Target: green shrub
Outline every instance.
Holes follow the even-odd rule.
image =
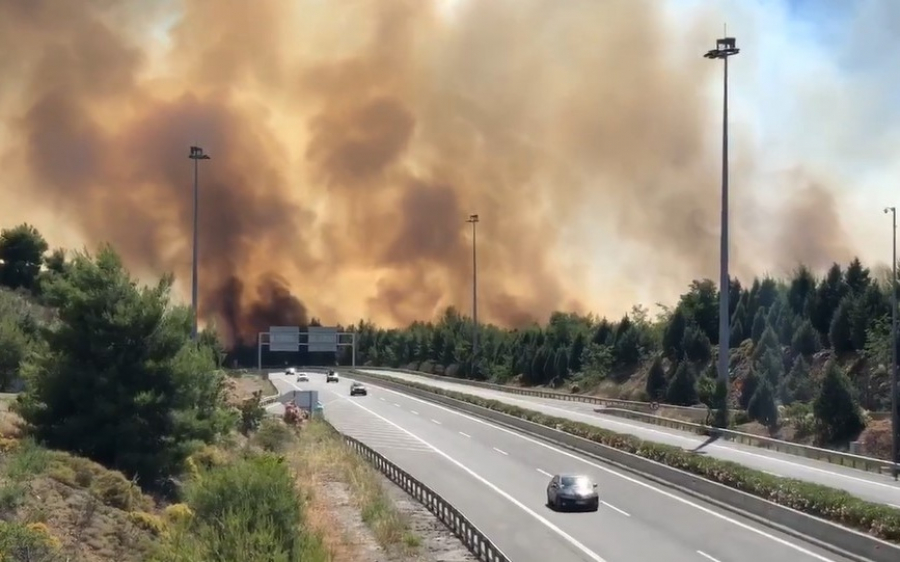
[[[8,512],[13,512],[22,504],[25,498],[26,488],[23,484],[16,482],[7,482],[0,485],[0,515],[4,515]]]
[[[182,530],[173,533],[172,553],[164,559],[174,562],[212,558],[224,562],[313,562],[327,559],[327,553],[319,537],[302,531],[303,504],[294,484],[294,478],[283,458],[267,454],[237,460],[231,464],[201,471],[185,488],[185,497],[193,515]]]
[[[262,423],[254,436],[254,441],[265,450],[271,452],[282,452],[287,446],[295,441],[295,435],[291,429],[280,420],[275,418],[267,418]]]
[[[20,561],[39,562],[62,562],[67,559],[60,551],[60,541],[51,534],[45,525],[38,523],[29,524],[13,523],[5,523],[0,526],[0,562],[16,562]]]
[[[252,395],[244,400],[239,407],[240,414],[239,429],[243,435],[247,435],[258,428],[264,419],[266,412],[265,408],[261,405],[262,395],[262,390],[255,390]]]
[[[677,468],[799,511],[868,533],[884,540],[900,543],[900,510],[884,505],[865,501],[843,491],[816,484],[770,475],[733,462],[697,455],[676,447],[644,441],[634,436],[621,434],[583,423],[546,415],[500,402],[386,376],[376,376],[395,383],[479,406],[560,430],[608,446]]]
[[[30,439],[26,439],[19,442],[19,445],[13,453],[9,454],[4,464],[6,476],[12,480],[17,481],[27,480],[46,471],[50,464],[50,456],[48,451]]]

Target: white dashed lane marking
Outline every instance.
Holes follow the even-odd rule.
[[[627,517],[630,517],[630,514],[623,510],[605,501],[601,500],[600,503],[609,508]]]
[[[329,422],[339,431],[361,441],[376,450],[398,450],[422,452],[434,452],[429,448],[416,439],[377,418],[374,419],[366,413],[352,407],[347,400],[331,400],[327,404]]]
[[[699,555],[712,562],[720,562],[719,560],[704,552],[698,550],[697,552]]]

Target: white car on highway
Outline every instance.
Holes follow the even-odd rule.
[[[285,372],[286,375],[292,375],[296,374],[296,368],[292,367],[288,367]]]
[[[297,375],[296,382],[309,382],[309,378],[307,374],[305,373],[301,373]]]

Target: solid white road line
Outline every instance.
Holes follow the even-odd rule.
[[[761,454],[734,447],[727,447],[717,444],[713,444],[709,447],[714,447],[744,455],[776,462],[803,469],[876,486],[897,490],[898,486],[893,484],[875,481],[794,462],[783,458]],[[598,416],[562,408],[541,402],[524,400],[509,397],[504,393],[497,391],[490,391],[502,396],[502,400],[495,397],[491,399],[513,403],[533,406],[537,405],[551,410],[592,420],[597,422]],[[633,431],[639,430],[675,438],[696,445],[697,439],[641,425],[632,424],[607,417],[602,417],[607,423],[629,428]],[[444,388],[451,391],[477,396],[477,394],[451,388]],[[443,388],[436,385],[430,385],[439,388]],[[388,389],[384,389],[393,392],[397,392]]]
[[[607,507],[614,510],[627,517],[630,517],[630,514],[623,510],[617,507],[612,505],[605,501],[601,500],[600,504],[601,503]]]
[[[508,456],[508,453],[498,448],[494,447],[493,448],[494,450],[499,453],[505,456]]]
[[[833,560],[749,524],[737,520],[727,515],[718,512],[668,491],[622,473],[567,451],[558,448],[547,443],[469,415],[426,400],[404,394],[400,392],[381,387],[383,390],[469,420],[519,438],[620,478],[634,484],[655,492],[685,505],[692,507],[711,516],[727,522],[757,535],[768,539],[822,562],[834,562]]]
[[[552,477],[553,476],[549,473],[539,468],[535,470],[539,471],[538,472],[548,477]]]
[[[702,551],[698,550],[697,553],[701,556],[712,562],[720,562],[719,560],[706,553]]]
[[[459,430],[459,434],[467,438],[471,438],[471,435],[468,434],[464,432],[460,431]]]
[[[396,407],[400,407],[402,406],[398,403],[394,403],[394,404]]]
[[[415,415],[419,415],[419,413],[417,411],[413,410],[411,410],[411,413]]]
[[[492,490],[519,508],[565,540],[595,562],[607,562],[579,541],[545,518],[530,508],[453,457],[401,426],[357,402],[347,401],[405,433],[418,441]],[[343,400],[347,400],[343,395],[336,394]]]
[[[441,425],[441,422],[435,419],[431,419],[432,422],[438,425]]]

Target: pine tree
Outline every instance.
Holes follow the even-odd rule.
[[[764,308],[760,308],[755,315],[751,329],[751,338],[756,344],[760,340],[767,326],[766,323],[766,316]]]
[[[849,441],[857,436],[865,427],[861,411],[848,378],[835,361],[830,361],[827,367],[820,391],[813,404],[813,412],[818,423],[820,440],[824,443],[837,443]]]
[[[809,365],[801,354],[795,360],[790,371],[785,378],[782,384],[780,393],[782,403],[787,405],[797,401],[802,402],[807,402],[813,399],[815,395],[815,388],[809,372]]]
[[[569,358],[569,368],[574,374],[582,371],[582,358],[587,342],[587,338],[583,332],[579,332],[576,336],[573,342]]]
[[[730,347],[733,348],[737,347],[746,339],[743,325],[740,320],[736,320],[731,326],[730,335]]]
[[[756,368],[760,376],[770,384],[774,390],[779,387],[784,377],[784,365],[782,356],[779,349],[768,349],[757,363]]]
[[[755,367],[753,367],[744,379],[743,382],[739,399],[739,404],[743,409],[747,409],[753,396],[761,382],[761,378]]]
[[[700,328],[693,324],[690,324],[685,331],[681,346],[685,359],[697,363],[704,363],[710,359],[712,353],[710,341],[706,335]]]
[[[751,418],[767,427],[771,432],[778,427],[778,409],[775,400],[775,394],[772,386],[768,380],[763,379],[755,391],[748,405],[748,414]]]
[[[753,353],[753,359],[757,361],[761,359],[765,354],[771,351],[776,351],[780,356],[781,352],[781,346],[775,331],[769,326],[767,325],[761,336],[756,342]]]
[[[555,376],[564,378],[569,376],[568,366],[569,362],[569,353],[567,348],[563,347],[557,350],[555,355],[554,374]]]
[[[673,360],[680,360],[683,355],[683,351],[682,344],[687,326],[687,320],[681,307],[677,307],[664,331],[662,341],[663,351],[665,356]]]
[[[735,310],[730,319],[732,327],[739,325],[743,326],[752,323],[752,319],[747,319],[747,311],[745,303],[746,297],[742,296],[739,301]],[[741,341],[747,337],[741,332],[742,336]]]
[[[636,365],[640,361],[641,355],[641,351],[639,336],[637,328],[630,322],[626,316],[623,320],[623,323],[627,321],[628,323],[626,327],[617,332],[613,349],[614,356],[617,364],[624,367],[628,367]]]
[[[696,373],[692,365],[687,361],[682,361],[678,366],[673,377],[669,384],[667,391],[667,402],[671,404],[689,406],[695,405],[698,401],[697,382],[697,378]]]
[[[809,320],[803,320],[799,325],[793,336],[791,343],[791,349],[794,354],[809,356],[817,352],[821,348],[821,344],[818,333],[815,330]]]
[[[662,364],[662,357],[658,356],[654,359],[649,371],[646,386],[646,391],[648,396],[651,401],[658,401],[665,397],[667,386],[667,379]]]
[[[854,298],[849,295],[841,300],[831,320],[828,336],[834,350],[839,353],[853,351],[852,334],[852,315],[854,304]]]

